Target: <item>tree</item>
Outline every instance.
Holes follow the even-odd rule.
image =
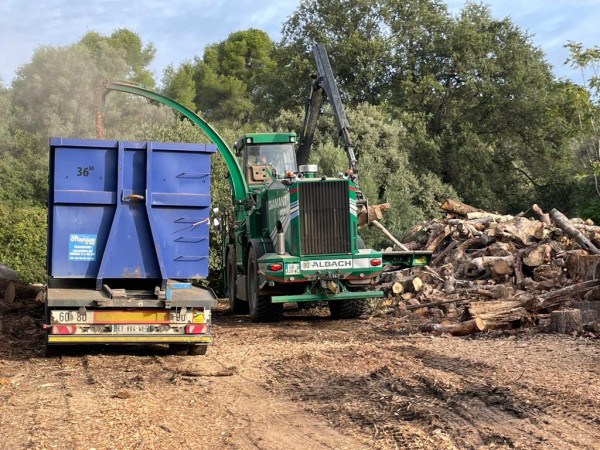
[[[442,2],[435,0],[310,0],[302,3],[284,25],[282,42],[277,49],[277,61],[287,60],[294,66],[291,72],[279,71],[287,79],[276,85],[284,87],[284,94],[275,94],[287,108],[295,108],[292,102],[300,101],[291,94],[301,82],[294,77],[305,75],[311,42],[318,40],[326,45],[343,96],[347,104],[356,106],[362,102],[384,106],[390,119],[397,119],[406,132],[403,137],[415,175],[437,174],[444,182],[451,184],[466,201],[484,208],[515,212],[527,207],[531,203],[561,192],[560,199],[567,198],[573,176],[571,141],[576,124],[575,119],[559,112],[570,110],[570,100],[563,87],[556,83],[542,52],[532,44],[530,38],[508,19],[493,19],[488,6],[468,3],[457,17],[451,16]],[[561,201],[556,207],[568,207],[568,202]]]
[[[194,79],[195,74],[198,70],[198,66],[199,62],[183,61],[176,71],[171,64],[164,70],[163,79],[163,86],[164,84],[163,94],[192,110],[196,110],[194,101],[196,97],[196,83]]]
[[[104,36],[96,32],[92,31],[85,34],[80,41],[81,44],[88,48],[96,59],[99,65],[105,56],[108,48],[112,49],[118,53],[124,60],[128,67],[127,79],[135,82],[144,84],[151,88],[154,87],[155,83],[153,76],[148,67],[155,55],[156,50],[152,42],[144,45],[139,35],[125,28],[115,30],[110,36]]]
[[[251,122],[257,118],[256,109],[257,100],[261,95],[261,79],[274,69],[275,65],[272,56],[274,44],[265,32],[257,29],[250,29],[232,33],[223,41],[208,45],[204,50],[203,57],[192,63],[186,61],[176,70],[168,70],[164,79],[165,93],[174,98],[184,99],[186,103],[194,93],[194,109],[209,120],[230,120],[239,125]],[[193,90],[189,76],[193,76],[195,83]]]

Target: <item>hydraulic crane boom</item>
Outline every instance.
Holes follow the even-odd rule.
[[[317,68],[317,72],[313,79],[310,98],[306,105],[304,122],[297,154],[298,165],[307,164],[309,152],[311,147],[321,107],[325,96],[329,100],[338,134],[343,142],[343,146],[348,158],[349,168],[353,174],[357,175],[357,161],[354,152],[354,147],[350,137],[350,126],[342,104],[340,96],[326,51],[322,44],[316,43],[313,50]]]

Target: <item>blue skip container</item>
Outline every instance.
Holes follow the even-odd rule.
[[[96,289],[100,290],[105,279],[159,280],[163,290],[168,279],[204,278],[208,275],[210,191],[210,156],[217,150],[214,144],[142,142],[51,137],[50,141],[48,250],[47,267],[50,279],[96,279]]]

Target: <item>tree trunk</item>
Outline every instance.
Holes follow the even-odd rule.
[[[561,334],[569,334],[583,330],[580,310],[574,309],[570,309],[571,310],[553,311],[551,314],[550,331]]]
[[[600,254],[600,250],[585,236],[580,232],[571,224],[570,220],[559,211],[555,209],[552,209],[549,214],[552,219],[560,229],[562,229],[566,234],[577,242],[581,247],[590,252],[596,254]]]
[[[512,266],[514,263],[514,256],[511,255],[502,257],[488,256],[473,258],[470,262],[465,272],[467,276],[475,277],[481,274],[486,270],[489,269],[496,274],[500,275],[509,274],[512,270]]]
[[[550,226],[551,224],[549,214],[543,212],[540,207],[536,204],[535,203],[532,207],[533,210],[538,216],[544,225]]]
[[[9,304],[14,302],[15,298],[16,291],[15,290],[15,284],[13,281],[9,281],[6,287],[6,289],[4,295],[4,301]]]
[[[537,267],[541,265],[550,260],[551,252],[551,248],[548,244],[544,244],[533,248],[523,260],[524,264],[530,267]]]
[[[441,334],[445,333],[455,336],[463,336],[482,331],[486,329],[486,323],[480,317],[463,322],[449,325],[431,324],[427,324],[420,327],[420,330],[424,332],[432,332]]]
[[[441,227],[432,234],[427,243],[425,249],[429,251],[435,251],[439,244],[450,234],[451,230],[451,226],[444,226],[446,227]]]
[[[465,216],[471,212],[481,212],[482,210],[458,201],[450,199],[446,199],[440,206],[445,211]]]
[[[527,311],[523,308],[521,300],[494,300],[490,301],[485,301],[471,302],[466,309],[470,317],[483,319],[490,329],[503,328],[513,328],[515,324],[520,322],[528,317]]]

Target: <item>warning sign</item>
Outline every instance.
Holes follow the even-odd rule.
[[[95,261],[96,257],[96,247],[97,235],[85,234],[69,234],[69,248],[68,261]]]

